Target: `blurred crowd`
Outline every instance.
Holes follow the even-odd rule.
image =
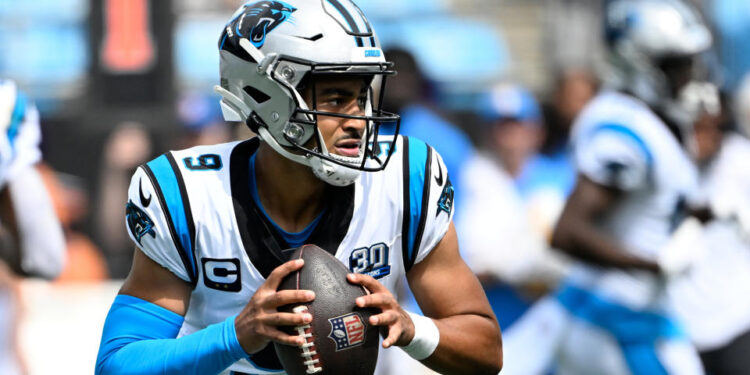
[[[584,108],[609,84],[606,67],[608,47],[604,39],[606,0],[545,0],[526,1],[454,0],[432,1],[363,0],[357,2],[379,33],[388,60],[393,61],[399,74],[387,82],[384,109],[401,114],[401,133],[423,139],[441,153],[456,191],[456,223],[462,254],[481,281],[504,333],[508,373],[555,373],[558,348],[533,345],[555,329],[557,322],[550,322],[549,332],[514,333],[514,325],[536,311],[532,306],[562,286],[579,259],[568,251],[557,251],[552,245],[558,221],[579,178],[571,132]],[[251,137],[245,125],[223,122],[217,96],[210,91],[218,76],[216,43],[223,20],[241,1],[80,1],[66,1],[81,13],[62,15],[57,25],[76,41],[79,30],[90,44],[79,51],[89,59],[80,70],[63,69],[62,78],[74,70],[78,79],[36,80],[31,64],[19,66],[11,52],[0,59],[0,77],[13,79],[40,107],[42,163],[39,169],[64,235],[65,263],[55,283],[92,282],[126,277],[135,251],[124,226],[127,186],[135,167],[166,151]],[[684,1],[696,7],[712,34],[713,46],[698,55],[706,95],[701,95],[684,142],[703,184],[703,203],[712,201],[711,195],[743,194],[750,203],[748,186],[750,171],[750,51],[750,3],[745,0]],[[669,283],[676,310],[710,374],[738,374],[748,370],[737,355],[750,347],[750,304],[745,297],[750,290],[750,232],[740,236],[732,225],[714,219],[703,226],[709,254],[682,278]],[[35,6],[0,0],[0,19],[26,17],[0,26],[0,41],[15,39],[7,51],[21,51],[24,41],[44,40],[44,35],[29,30],[39,21],[33,17],[39,6],[60,7],[47,0]],[[0,268],[0,284],[14,296],[11,272]],[[143,40],[117,40],[119,32],[145,32]],[[534,363],[532,367],[516,369],[512,355]],[[72,57],[47,65],[80,64],[80,58]],[[206,47],[196,48],[190,41],[208,41]],[[26,60],[56,58],[23,55]],[[737,217],[750,227],[750,217]],[[49,10],[39,17],[51,18]]]

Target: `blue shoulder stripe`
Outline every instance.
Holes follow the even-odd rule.
[[[429,189],[430,161],[433,150],[425,143],[417,138],[403,137],[404,145],[403,153],[404,163],[403,167],[404,179],[404,205],[402,235],[402,245],[405,269],[408,271],[414,263],[420,245],[426,222],[427,204],[429,197]]]
[[[617,133],[633,141],[644,155],[649,166],[653,165],[653,155],[650,151],[645,141],[636,133],[631,129],[621,124],[613,123],[606,123],[596,127],[590,131],[589,135],[592,136],[597,133],[604,131],[607,131]]]
[[[179,169],[171,153],[166,153],[147,163],[144,168],[151,179],[166,217],[170,232],[173,240],[185,267],[191,278],[191,282],[195,287],[198,277],[198,269],[194,251],[195,228],[189,201],[183,180]]]
[[[27,96],[20,91],[17,91],[16,100],[13,111],[11,115],[10,123],[7,132],[7,136],[9,140],[11,147],[13,147],[21,125],[26,115],[27,101]]]

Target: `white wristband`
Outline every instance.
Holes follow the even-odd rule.
[[[411,312],[407,312],[413,321],[414,327],[414,336],[408,345],[401,347],[408,355],[417,360],[422,360],[430,356],[435,350],[439,344],[440,334],[436,325],[431,318],[416,314]]]

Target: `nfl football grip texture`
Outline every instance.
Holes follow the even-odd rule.
[[[379,328],[369,324],[369,317],[380,312],[376,309],[363,309],[356,306],[355,298],[368,294],[362,286],[349,283],[345,277],[349,271],[345,265],[328,252],[314,245],[304,245],[294,251],[290,259],[304,259],[304,266],[298,271],[292,273],[282,280],[278,290],[294,289],[313,290],[316,295],[315,300],[306,304],[282,306],[277,309],[284,312],[302,312],[305,308],[312,316],[312,321],[306,325],[281,328],[288,334],[306,336],[307,343],[300,347],[274,343],[277,355],[286,372],[291,375],[316,374],[370,374],[374,372],[378,354]]]

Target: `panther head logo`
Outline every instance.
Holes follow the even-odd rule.
[[[243,12],[228,25],[236,35],[238,37],[247,37],[256,48],[261,48],[265,41],[266,35],[275,28],[291,17],[292,13],[297,9],[286,3],[279,1],[260,1],[255,3],[246,5]]]
[[[156,237],[153,220],[149,217],[147,213],[134,204],[130,199],[126,205],[126,221],[129,228],[138,243],[141,244],[142,236],[149,235],[153,238]]]

